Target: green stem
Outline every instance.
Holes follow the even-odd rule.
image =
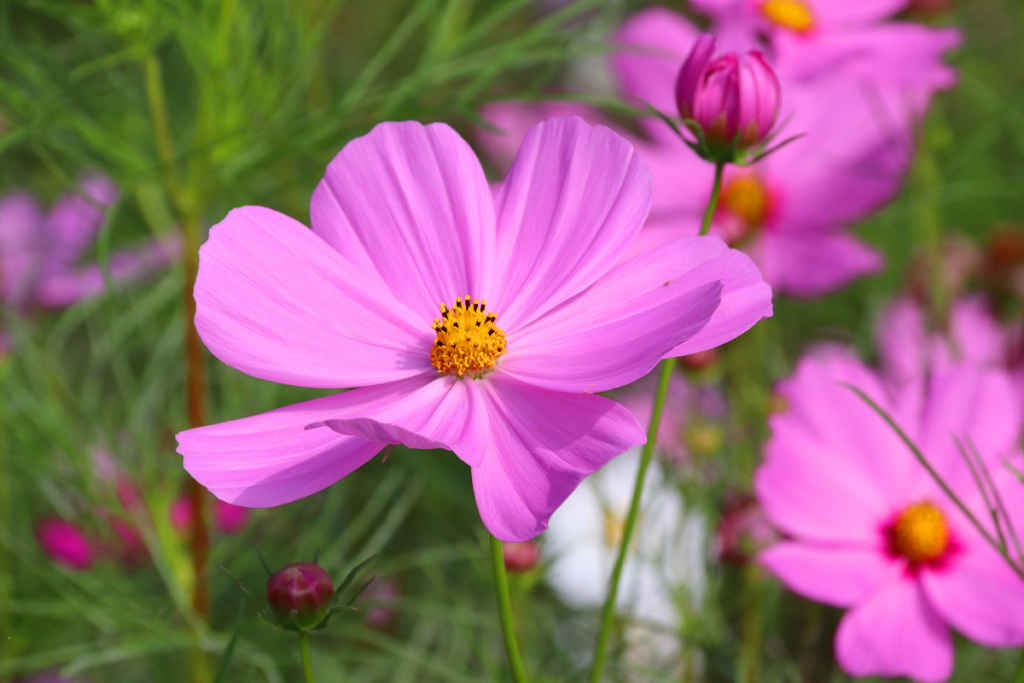
[[[514,628],[509,587],[504,561],[502,542],[492,535],[490,539],[490,547],[501,626],[507,655],[515,683],[528,683],[528,678],[520,654]]]
[[[302,665],[305,683],[315,683],[307,632],[300,630],[299,635],[300,646],[302,661]]]
[[[708,204],[705,211],[700,235],[708,235],[714,215],[717,206],[721,188],[724,163],[717,163],[715,167],[715,172],[713,184]]]
[[[641,459],[630,506],[612,575],[607,596],[602,611],[602,622],[592,665],[590,679],[591,683],[598,683],[601,679],[608,655],[608,648],[615,611],[615,605],[620,581],[628,551],[639,515],[641,499],[645,478],[651,462],[670,381],[676,362],[675,358],[668,358],[663,361],[658,385],[647,435],[647,441],[642,450]]]

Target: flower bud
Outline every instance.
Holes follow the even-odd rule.
[[[509,542],[503,543],[503,555],[505,567],[509,572],[520,573],[528,571],[536,567],[539,561],[540,555],[539,547],[535,542],[529,541],[523,542]]]
[[[283,625],[292,626],[300,631],[313,629],[321,624],[330,610],[334,595],[334,587],[327,573],[319,566],[313,563],[302,562],[288,565],[274,573],[267,581],[267,596],[270,609],[275,618]]]
[[[730,53],[715,57],[715,38],[706,34],[700,37],[682,67],[676,82],[676,97],[679,113],[705,149],[712,161],[731,161],[747,149],[765,141],[775,125],[781,98],[781,87],[774,70],[760,52],[752,50],[744,54]]]
[[[953,0],[911,0],[908,6],[908,11],[923,17],[929,17],[941,15],[950,12],[953,8]]]
[[[715,552],[721,561],[731,564],[742,565],[747,563],[762,550],[778,540],[778,535],[769,522],[757,500],[750,495],[732,494],[727,496],[725,506],[716,533],[714,541]]]
[[[92,545],[83,532],[75,525],[69,521],[57,518],[48,518],[41,521],[36,528],[36,538],[41,549],[56,563],[69,569],[83,571],[92,567],[94,555]]]

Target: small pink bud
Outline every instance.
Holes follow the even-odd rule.
[[[48,518],[41,521],[36,528],[36,536],[38,544],[45,553],[57,563],[69,569],[81,571],[91,568],[93,561],[93,547],[85,535],[77,526],[70,522],[59,518]]]
[[[715,365],[718,360],[718,352],[714,349],[708,349],[706,350],[683,356],[679,358],[680,363],[687,369],[697,371],[706,369]]]
[[[274,616],[283,624],[287,622],[302,630],[313,629],[323,621],[331,607],[334,594],[334,587],[327,573],[316,564],[303,562],[287,565],[273,574],[267,581],[267,594],[269,607]]]
[[[528,571],[536,567],[540,558],[540,550],[538,545],[532,541],[526,541],[524,542],[513,542],[503,543],[503,556],[506,569],[510,572],[519,573]]]
[[[752,50],[744,54],[730,53],[715,57],[715,38],[705,34],[700,37],[680,70],[676,85],[676,99],[680,114],[694,133],[703,137],[708,146],[721,152],[726,150],[735,157],[740,152],[765,140],[775,125],[781,98],[781,87],[774,70],[760,52]]]
[[[214,504],[213,514],[215,527],[221,532],[225,534],[235,534],[242,530],[248,521],[250,514],[250,509],[217,500]]]

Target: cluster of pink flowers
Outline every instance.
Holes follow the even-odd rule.
[[[103,270],[96,264],[82,266],[78,263],[91,246],[107,219],[107,212],[118,200],[118,191],[112,181],[102,174],[83,177],[76,190],[60,198],[48,211],[44,211],[35,197],[25,191],[12,191],[0,197],[0,302],[15,311],[23,313],[34,307],[54,309],[67,307],[85,298],[102,293],[107,288]],[[113,252],[109,260],[109,274],[116,283],[139,279],[168,264],[181,247],[174,236],[131,249]],[[0,334],[0,352],[7,346]]]
[[[770,126],[768,113],[777,108],[784,125],[780,137],[803,135],[755,164],[728,168],[712,232],[749,253],[775,290],[804,297],[824,294],[883,267],[881,255],[857,239],[848,228],[883,206],[898,192],[912,157],[913,130],[936,90],[952,86],[956,74],[942,62],[942,55],[960,41],[958,31],[889,20],[906,2],[848,2],[837,0],[706,0],[695,4],[710,15],[719,51],[763,51],[770,59],[778,80],[778,88],[766,73],[759,52],[714,57],[715,48],[686,18],[662,7],[645,10],[628,19],[614,36],[621,46],[610,67],[622,97],[632,103],[692,118],[727,141],[745,126],[762,137]],[[639,251],[698,231],[712,181],[713,167],[692,153],[665,122],[653,117],[640,120],[643,136],[630,138],[653,171],[652,212],[634,248]],[[503,134],[482,132],[479,139],[502,164],[526,127],[550,115],[576,113],[595,123],[606,120],[598,110],[577,104],[530,105],[501,102],[483,113]],[[693,107],[693,73],[703,74],[703,95]],[[736,80],[730,88],[744,87],[745,99],[730,96],[722,73]],[[719,125],[702,114],[704,104],[713,117],[720,106],[728,114]],[[700,69],[679,69],[688,55]]]

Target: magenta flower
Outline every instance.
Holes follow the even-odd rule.
[[[961,365],[891,394],[877,375],[846,352],[834,350],[803,359],[794,376],[780,387],[789,409],[773,417],[764,462],[754,477],[757,495],[770,520],[790,538],[762,553],[760,562],[794,591],[817,601],[848,609],[839,626],[835,644],[838,661],[849,675],[905,676],[923,682],[942,681],[952,675],[954,651],[950,628],[986,646],[1001,647],[1024,645],[1024,584],[954,505],[884,421],[865,402],[839,383],[856,385],[886,409],[918,445],[934,467],[979,520],[995,533],[983,498],[952,437],[970,438],[997,486],[1017,529],[1024,528],[1024,489],[1003,462],[1004,457],[1020,468],[1021,412],[1005,374]]]
[[[94,560],[94,550],[92,544],[81,529],[70,521],[58,518],[45,518],[39,522],[36,528],[36,539],[41,549],[55,562],[69,569],[80,571],[88,570],[92,567]]]
[[[35,199],[25,192],[13,192],[0,197],[0,299],[17,309],[39,306],[47,308],[63,308],[83,298],[104,292],[106,286],[101,268],[97,265],[81,266],[76,264],[89,248],[106,219],[106,210],[117,201],[117,189],[106,176],[90,176],[83,179],[77,191],[59,199],[48,212],[44,212]],[[174,238],[154,243],[133,250],[116,252],[110,258],[110,273],[115,281],[135,279],[167,264],[178,252],[177,242]]]
[[[586,476],[645,438],[642,428],[627,410],[596,393],[626,384],[649,372],[665,355],[682,355],[722,344],[771,313],[770,291],[749,259],[713,238],[681,240],[620,265],[621,254],[636,237],[649,209],[650,189],[647,167],[626,141],[605,128],[568,118],[545,121],[527,134],[511,171],[494,195],[470,147],[445,124],[384,123],[346,146],[329,166],[311,201],[312,230],[273,210],[253,206],[235,210],[214,228],[202,249],[195,293],[198,331],[213,354],[236,369],[267,380],[318,388],[360,386],[352,391],[221,424],[185,431],[177,436],[186,469],[222,500],[249,507],[280,505],[320,491],[369,461],[386,444],[449,449],[470,466],[477,504],[484,523],[501,541],[529,540],[545,528],[550,515]]]
[[[745,53],[730,53],[715,57],[715,37],[705,34],[698,39],[678,74],[675,91],[678,110],[683,119],[691,122],[692,132],[714,149],[725,150],[724,156],[731,160],[746,149],[764,141],[772,131],[778,114],[781,97],[781,87],[772,67],[758,50],[751,50]]]

